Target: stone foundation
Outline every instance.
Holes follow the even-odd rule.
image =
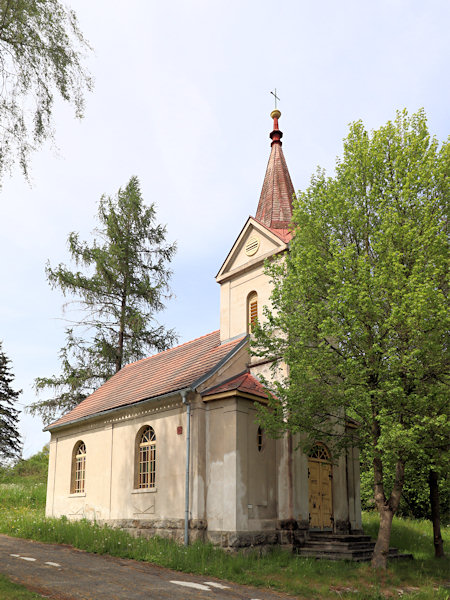
[[[184,543],[184,519],[125,519],[121,520],[106,520],[101,523],[114,528],[119,528],[124,530],[134,537],[143,537],[148,539],[153,537],[157,537],[174,540],[178,543]],[[207,527],[206,521],[202,520],[189,520],[189,541],[193,542],[198,540],[205,541],[205,535]]]
[[[207,520],[191,519],[189,523],[189,539],[191,543],[197,541],[207,542],[231,551],[258,549],[264,551],[277,546],[289,548],[299,548],[305,545],[309,537],[309,521],[283,520],[278,522],[275,529],[248,531],[209,531],[207,527]],[[104,520],[100,522],[111,527],[123,529],[134,537],[141,537],[148,538],[157,537],[174,540],[181,545],[184,541],[184,519],[123,519],[119,520]],[[348,522],[336,522],[336,533],[350,533]],[[362,533],[354,531],[351,533]]]

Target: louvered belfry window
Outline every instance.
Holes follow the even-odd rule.
[[[85,493],[85,483],[86,461],[86,447],[84,442],[78,442],[74,450],[73,467],[72,482],[72,486],[71,493]]]
[[[253,327],[256,322],[258,318],[258,297],[256,292],[252,292],[248,298],[248,330],[249,334],[252,331]]]
[[[156,484],[156,436],[152,426],[147,426],[143,431],[140,437],[139,444],[139,460],[138,483],[138,488],[145,489],[145,488],[150,489],[155,488]]]

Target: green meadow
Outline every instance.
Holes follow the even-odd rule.
[[[51,543],[63,543],[90,552],[146,561],[175,570],[220,578],[244,584],[271,588],[304,598],[318,599],[341,598],[352,598],[356,600],[371,600],[387,598],[403,598],[448,600],[450,596],[450,562],[448,558],[438,560],[433,557],[432,528],[430,522],[398,518],[394,520],[391,545],[414,555],[414,560],[392,561],[386,573],[375,573],[368,564],[329,561],[301,558],[286,550],[278,549],[262,555],[256,551],[239,554],[231,554],[207,544],[196,543],[186,548],[167,540],[135,538],[125,532],[86,521],[72,522],[66,519],[46,519],[44,515],[47,459],[46,453],[40,453],[27,461],[23,461],[14,468],[0,471],[0,533]],[[376,513],[363,513],[363,525],[366,533],[376,537],[378,522]],[[450,548],[450,527],[443,527],[445,550]],[[1,598],[22,598],[5,593]],[[5,584],[5,580],[0,580],[0,592]],[[35,594],[23,598],[38,598]]]

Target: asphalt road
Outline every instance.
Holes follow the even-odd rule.
[[[292,596],[239,585],[206,577],[195,576],[159,567],[143,562],[87,553],[68,546],[43,543],[0,535],[0,571],[11,579],[49,598],[56,600],[189,600],[276,600],[292,598]]]

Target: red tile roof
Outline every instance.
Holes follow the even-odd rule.
[[[204,397],[235,390],[262,397],[267,399],[267,393],[261,383],[253,376],[249,372],[244,372],[230,379],[204,391],[200,394]]]
[[[109,410],[129,405],[147,399],[156,397],[189,387],[211,371],[239,346],[246,336],[242,336],[229,342],[220,344],[220,331],[215,331],[211,333],[176,347],[125,366],[91,395],[84,400],[71,411],[49,426],[48,429],[73,422]]]
[[[271,230],[287,230],[292,220],[292,201],[294,189],[281,146],[281,142],[278,138],[283,134],[279,131],[275,129],[272,134],[276,133],[280,135],[274,138],[259,202],[256,214],[256,219]]]
[[[287,243],[292,239],[293,235],[291,229],[285,228],[287,229],[280,229],[271,227],[267,227],[262,223],[258,221],[259,223],[265,227],[274,234],[285,243]],[[257,220],[256,217],[255,220]]]

